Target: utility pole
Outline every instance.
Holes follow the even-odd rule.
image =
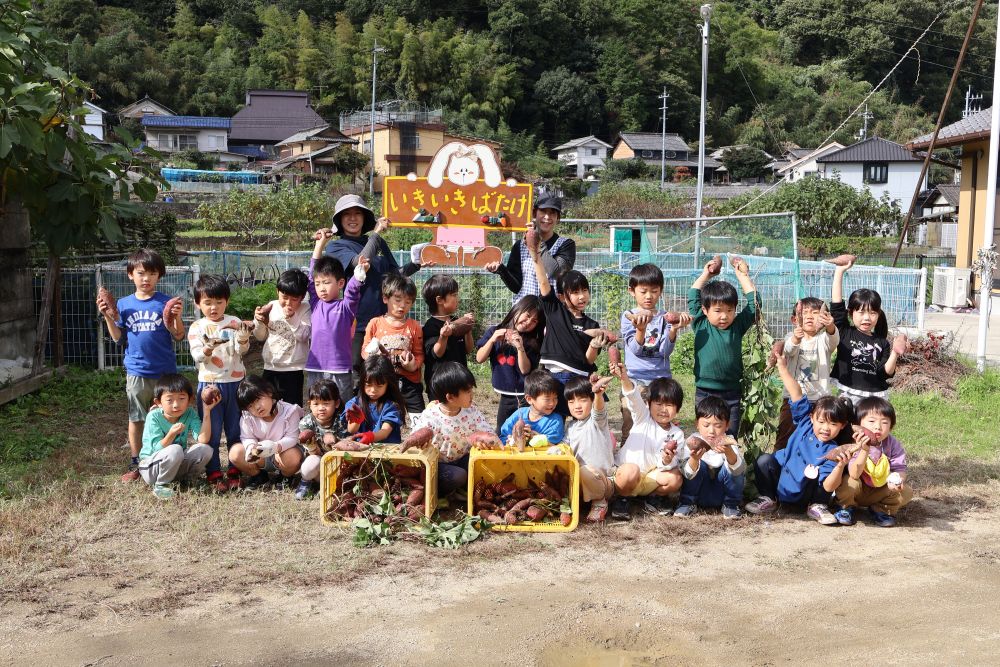
[[[864,108],[864,112],[859,115],[863,122],[863,127],[859,130],[858,137],[859,141],[862,141],[866,139],[868,135],[868,124],[869,120],[874,118],[874,115],[869,112],[867,102]]]
[[[698,180],[696,192],[696,211],[694,261],[696,268],[700,263],[701,242],[700,235],[700,228],[702,224],[704,179],[705,143],[707,103],[707,76],[708,64],[709,24],[712,8],[710,4],[703,4],[700,9],[700,13],[703,20],[701,31],[702,41],[702,66],[699,141],[698,170]]]
[[[666,112],[668,108],[667,103],[669,96],[666,90],[666,86],[664,86],[663,91],[659,98],[662,102],[661,110],[662,120],[661,143],[661,190],[663,189],[665,182],[665,159],[666,127]]]
[[[374,189],[374,174],[375,170],[374,159],[375,155],[374,146],[375,117],[377,66],[377,54],[387,50],[377,45],[377,38],[375,38],[372,50],[372,91],[370,121],[370,156],[371,162],[369,176],[369,195],[373,197]]]

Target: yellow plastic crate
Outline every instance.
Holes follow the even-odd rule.
[[[528,487],[529,479],[538,484],[544,482],[545,473],[558,467],[569,473],[570,481],[569,495],[572,514],[571,525],[563,526],[557,516],[538,522],[526,521],[511,525],[495,525],[492,529],[496,531],[551,532],[570,532],[578,526],[580,506],[579,463],[568,446],[559,444],[560,454],[548,454],[546,449],[527,449],[523,452],[508,450],[485,450],[473,448],[470,454],[468,473],[468,514],[474,514],[474,486],[480,480],[487,484],[501,481],[513,472],[515,476],[514,483],[519,487]]]
[[[439,453],[436,448],[429,446],[422,449],[410,449],[401,454],[399,445],[377,446],[365,451],[355,452],[332,451],[325,454],[321,460],[320,479],[320,518],[325,525],[348,525],[351,520],[346,518],[338,520],[331,519],[326,515],[332,506],[333,497],[336,493],[341,466],[346,456],[355,462],[375,458],[387,459],[389,465],[399,464],[413,466],[422,466],[424,470],[424,514],[430,519],[437,507],[437,468]]]

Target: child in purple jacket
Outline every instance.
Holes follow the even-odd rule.
[[[345,283],[345,272],[340,260],[323,255],[324,247],[333,232],[324,228],[314,234],[315,245],[311,261],[308,289],[311,311],[312,336],[306,364],[307,386],[311,386],[320,379],[330,379],[336,383],[342,396],[354,395],[352,344],[357,310],[369,263],[367,257],[359,257],[352,277]]]

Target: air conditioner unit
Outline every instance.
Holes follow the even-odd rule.
[[[964,268],[936,266],[934,270],[934,281],[932,301],[935,305],[949,308],[962,307],[966,305],[969,292],[971,276],[971,269]]]

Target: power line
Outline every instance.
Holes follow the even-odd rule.
[[[819,10],[810,8],[806,8],[800,11],[814,13],[807,18],[818,19],[825,19],[833,17],[842,16],[885,25],[918,31],[925,30],[918,26],[889,21],[866,15],[848,12],[840,8],[829,14],[824,14]],[[931,29],[927,32],[936,34],[954,39],[963,40],[964,36],[940,30]],[[993,42],[985,37],[975,37],[974,35],[973,40],[980,41],[992,48]],[[956,2],[954,4],[961,4]]]

